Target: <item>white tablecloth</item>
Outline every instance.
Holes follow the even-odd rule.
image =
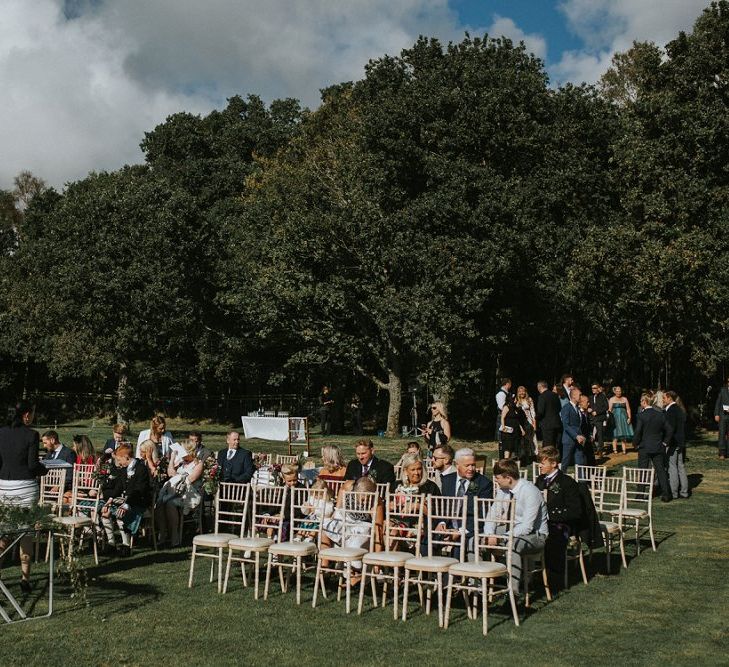
[[[253,417],[241,416],[245,439],[258,438],[276,441],[283,441],[287,442],[289,438],[289,419],[286,417]]]

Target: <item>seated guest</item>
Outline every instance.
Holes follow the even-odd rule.
[[[322,467],[318,475],[318,479],[325,480],[340,480],[344,478],[347,469],[340,449],[337,445],[326,445],[321,448]]]
[[[95,451],[90,439],[85,435],[75,435],[73,438],[73,443],[72,447],[76,455],[75,464],[93,465],[96,461],[96,456]]]
[[[112,437],[105,442],[104,448],[104,452],[112,452],[123,442],[129,428],[124,424],[117,423],[113,426],[112,433]]]
[[[64,461],[72,467],[76,462],[76,453],[71,449],[60,443],[58,433],[52,430],[44,432],[41,437],[42,443],[47,452],[44,461]],[[73,483],[73,476],[71,470],[66,470],[65,491],[71,491]]]
[[[374,456],[374,445],[370,439],[361,439],[356,443],[355,452],[357,458],[349,462],[345,475],[345,480],[356,480],[361,477],[368,476],[377,484],[388,483],[393,490],[397,482],[395,476],[392,464],[384,460],[379,459]]]
[[[546,541],[545,552],[546,565],[556,585],[562,580],[565,563],[565,552],[570,536],[575,535],[583,522],[583,507],[578,483],[570,476],[559,470],[559,453],[555,447],[544,447],[538,457],[541,474],[535,480],[536,487],[541,491],[547,490],[546,504],[548,515],[548,527],[549,533]]]
[[[226,437],[227,448],[219,451],[217,456],[220,469],[220,481],[224,482],[249,483],[253,477],[255,471],[252,454],[249,450],[240,447],[240,434],[235,431],[229,431]]]
[[[418,442],[412,441],[407,443],[405,452],[403,454],[395,465],[394,468],[401,468],[403,464],[403,460],[407,455],[411,454],[415,454],[418,458],[422,458],[421,454],[420,445]]]
[[[474,506],[473,497],[484,498],[493,498],[493,484],[491,480],[476,470],[475,454],[471,448],[461,448],[455,452],[455,462],[456,472],[442,476],[442,496],[467,496],[467,516],[466,520],[467,540],[467,550],[469,554],[473,553],[474,514]],[[446,528],[458,529],[457,525],[446,526],[440,523],[438,530]],[[455,552],[454,557],[459,558],[460,554]]]
[[[145,440],[140,447],[140,458],[145,464],[148,470],[153,486],[158,479],[160,458],[157,449],[156,444],[150,440]]]
[[[170,477],[160,491],[157,501],[156,513],[157,523],[160,529],[162,537],[161,542],[170,541],[173,547],[180,546],[182,538],[182,514],[188,514],[197,508],[201,501],[200,487],[202,483],[203,464],[195,455],[195,445],[187,440],[183,446],[185,452],[184,456],[179,456],[177,451],[172,450],[167,472]]]
[[[203,437],[201,431],[190,431],[188,438],[195,446],[195,454],[199,460],[204,461],[214,453],[202,444]]]
[[[515,461],[501,458],[494,466],[494,475],[499,488],[496,498],[502,500],[515,499],[515,519],[513,531],[512,570],[512,582],[514,593],[518,594],[522,576],[522,554],[540,550],[544,547],[549,530],[547,510],[541,491],[532,483],[519,477],[519,469]],[[502,526],[497,527],[495,520],[500,517],[489,516],[484,524],[484,533],[493,535],[488,540],[488,544],[494,546],[498,543],[498,538],[494,535],[505,534]],[[498,505],[492,505],[492,511],[498,511]]]
[[[138,439],[136,453],[136,457],[140,458],[140,447],[143,442],[147,440],[152,440],[157,445],[160,456],[168,456],[173,442],[172,433],[166,430],[166,420],[163,415],[157,414],[152,419],[150,423],[150,428],[140,432]]]
[[[114,453],[115,467],[113,478],[106,483],[103,492],[105,502],[101,510],[101,517],[110,550],[116,550],[115,527],[119,530],[122,542],[121,555],[129,555],[130,536],[136,534],[144,514],[151,504],[152,498],[152,488],[148,470],[143,461],[131,457],[131,444],[120,444]]]
[[[450,445],[444,445],[436,448],[433,452],[432,461],[436,474],[435,482],[438,487],[442,489],[442,477],[449,474],[458,472],[452,462],[454,458],[455,453],[453,449]]]
[[[441,495],[440,490],[436,484],[425,476],[424,471],[424,465],[418,453],[405,453],[401,459],[402,463],[402,469],[401,482],[395,490],[395,494],[410,494]]]

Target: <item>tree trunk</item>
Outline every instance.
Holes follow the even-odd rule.
[[[389,401],[386,436],[389,437],[398,437],[400,424],[400,416],[402,400],[402,385],[400,375],[391,369],[388,374],[389,380],[387,387],[389,394]]]
[[[128,377],[125,371],[126,366],[121,366],[119,376],[116,394],[116,417],[117,423],[125,423],[127,415],[127,397]]]

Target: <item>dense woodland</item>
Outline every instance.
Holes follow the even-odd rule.
[[[148,414],[150,401],[160,395],[213,396],[282,392],[315,396],[322,381],[332,383],[341,396],[356,391],[364,396],[365,413],[380,405],[379,425],[393,433],[406,419],[413,387],[448,400],[456,428],[492,431],[493,392],[501,374],[527,385],[571,371],[584,385],[592,380],[622,384],[630,395],[643,387],[673,387],[696,409],[729,369],[729,53],[729,3],[722,1],[706,9],[690,32],[662,47],[643,42],[618,55],[598,86],[551,87],[542,62],[508,40],[470,37],[449,46],[425,37],[400,54],[369,62],[363,79],[323,89],[321,106],[311,112],[290,98],[265,104],[254,95],[229,98],[226,108],[201,117],[180,111],[143,136],[144,163],[109,173],[93,173],[57,192],[29,173],[19,175],[14,192],[0,192],[0,391],[6,399],[52,389],[115,394],[122,414]]]

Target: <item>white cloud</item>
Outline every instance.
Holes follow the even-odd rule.
[[[568,81],[595,83],[609,66],[614,53],[628,50],[634,41],[653,41],[661,46],[675,38],[680,30],[690,31],[695,20],[708,4],[707,0],[564,0],[560,6],[568,21],[569,27],[585,44],[584,49],[562,53],[560,61],[550,67],[550,72],[557,83]]]
[[[528,51],[543,60],[546,58],[547,50],[547,44],[545,39],[541,35],[534,33],[526,33],[518,27],[511,18],[494,15],[492,24],[487,30],[490,37],[495,37],[506,36],[516,44],[523,41]]]

